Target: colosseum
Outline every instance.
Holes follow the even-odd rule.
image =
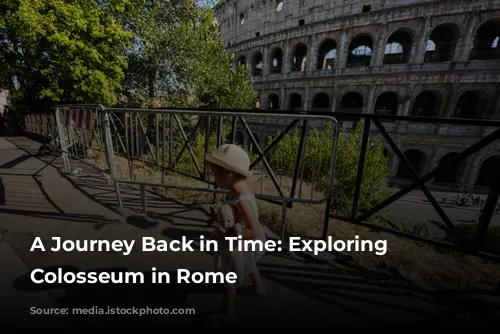
[[[385,113],[404,116],[500,120],[500,0],[334,0],[225,0],[214,7],[222,36],[230,53],[234,55],[233,65],[243,64],[249,67],[253,74],[254,89],[259,93],[260,109],[290,111],[320,111],[370,113]],[[433,169],[443,160],[451,157],[492,132],[492,128],[468,125],[453,125],[395,121],[383,123],[418,172],[424,173]],[[433,180],[435,187],[455,185],[475,186],[476,190],[488,187],[500,168],[500,143],[495,143]],[[391,169],[390,182],[402,184],[409,178],[406,172],[388,146],[387,152]],[[248,140],[241,131],[238,135],[240,142],[247,144]],[[348,129],[353,124],[346,122]]]

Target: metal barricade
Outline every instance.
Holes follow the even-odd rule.
[[[282,205],[282,237],[286,220],[286,208],[292,207],[293,203],[322,204],[329,206],[333,185],[337,145],[341,130],[338,122],[333,117],[298,114],[276,114],[242,111],[210,111],[108,108],[103,113],[103,127],[107,157],[110,174],[116,184],[136,185],[140,187],[143,210],[147,210],[145,187],[157,187],[211,193],[215,195],[226,191],[218,189],[204,160],[204,155],[224,143],[237,143],[248,150],[251,160],[251,169],[254,173],[252,180],[255,195],[259,199]],[[117,186],[117,195],[121,206],[120,190]]]
[[[107,171],[107,163],[102,163],[102,158],[104,158],[104,142],[101,133],[101,118],[103,114],[104,107],[100,105],[62,105],[56,107],[55,113],[58,137],[65,171],[71,173],[71,167],[70,158],[75,159],[99,169],[103,171]],[[99,159],[95,159],[96,152]]]
[[[50,114],[28,114],[23,117],[22,125],[21,125],[24,132],[33,135],[35,135],[46,140],[52,139],[56,137],[56,123],[54,115]]]

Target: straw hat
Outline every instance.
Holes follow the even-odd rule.
[[[208,163],[220,166],[226,169],[242,175],[246,177],[250,177],[254,174],[249,170],[250,166],[250,159],[247,153],[243,149],[236,145],[232,144],[223,144],[216,149],[212,154],[206,154],[205,159]]]

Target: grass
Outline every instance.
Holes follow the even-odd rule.
[[[354,225],[343,221],[331,219],[329,223],[329,230],[336,239],[353,239],[354,235],[359,235],[361,239],[374,241],[382,239],[387,240],[388,246],[388,253],[382,257],[369,252],[354,252],[350,254],[355,263],[368,270],[381,270],[378,268],[397,268],[398,272],[406,279],[423,288],[432,289],[440,288],[451,289],[492,287],[496,285],[500,276],[500,263],[484,260],[474,256],[443,249],[427,243],[415,241],[384,232],[380,232],[367,228]],[[293,209],[287,209],[286,236],[318,237],[322,234],[325,205],[312,205],[295,203]],[[279,236],[281,224],[281,214],[282,210],[281,206],[258,200],[260,221]],[[154,190],[169,198],[173,198],[193,203],[209,202],[213,200],[213,194],[206,192],[187,191],[157,187]],[[156,169],[135,161],[133,168],[133,179],[161,183],[161,173]],[[169,184],[200,187],[207,187],[205,183],[172,174],[165,176],[164,184]],[[115,162],[116,171],[119,177],[125,179],[130,179],[130,173],[126,158],[116,157]],[[500,228],[493,228],[488,231],[487,240],[489,247],[498,250],[500,243]],[[259,186],[261,192],[271,192],[275,189],[270,179],[260,176],[253,182]],[[94,163],[103,167],[107,166],[105,159],[98,154],[92,157]],[[285,178],[282,185],[285,190],[289,189],[291,185],[291,180]],[[305,184],[304,189],[309,192],[312,188]],[[320,193],[311,196],[321,197]],[[474,232],[466,230],[467,234]]]

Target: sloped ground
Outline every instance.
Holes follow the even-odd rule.
[[[178,200],[166,199],[150,191],[147,196],[148,214],[143,214],[138,188],[122,187],[123,210],[119,209],[114,188],[102,174],[80,163],[73,164],[83,169],[78,176],[64,176],[55,167],[61,167],[60,159],[56,159],[52,166],[45,166],[53,158],[33,156],[40,145],[23,137],[0,138],[0,233],[3,237],[0,246],[6,249],[0,253],[2,268],[0,272],[0,298],[2,306],[2,323],[38,327],[70,322],[78,327],[86,324],[135,326],[156,325],[171,329],[173,325],[185,329],[201,326],[204,313],[218,310],[221,305],[220,291],[214,285],[148,284],[102,286],[64,285],[39,286],[30,282],[29,273],[32,269],[61,267],[76,271],[131,271],[150,272],[154,266],[159,271],[173,271],[182,268],[198,271],[210,271],[213,267],[213,255],[201,251],[176,253],[141,253],[136,250],[129,256],[112,253],[77,253],[29,252],[35,236],[41,237],[48,246],[52,237],[57,236],[67,239],[105,239],[136,240],[148,236],[169,241],[182,238],[198,239],[201,234],[207,235],[210,231],[204,226],[206,217],[199,207]],[[486,326],[489,314],[492,321],[500,309],[499,298],[490,287],[482,289],[451,291],[428,291],[399,276],[397,271],[367,269],[339,255],[334,261],[318,262],[302,254],[297,258],[277,253],[267,253],[259,267],[268,288],[268,295],[264,297],[238,296],[237,311],[246,327],[266,325],[282,329],[321,325],[347,325],[351,327],[388,328],[394,327],[415,331],[430,327],[461,328],[466,325]],[[155,316],[102,318],[98,316],[42,318],[28,315],[30,307],[49,305],[61,307],[126,306],[145,307],[194,308],[197,314],[186,316]]]

